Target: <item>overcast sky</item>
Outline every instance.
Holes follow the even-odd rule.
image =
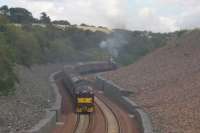
[[[154,32],[168,32],[181,29],[187,28],[191,28],[200,27],[200,0],[0,0],[0,6],[7,4],[10,7],[23,7],[27,9],[32,12],[34,17],[39,17],[41,12],[44,11],[53,19],[65,19],[69,21],[74,24],[86,23],[86,24],[107,26],[114,28],[123,28],[133,30],[150,30]]]

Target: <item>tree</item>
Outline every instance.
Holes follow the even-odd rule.
[[[15,44],[16,48],[14,49],[16,49],[16,53],[17,63],[24,65],[28,67],[29,67],[33,64],[37,63],[39,59],[40,55],[41,56],[39,44],[38,45],[36,38],[31,34],[33,33],[29,33],[24,31],[19,31],[21,32],[17,37]]]
[[[7,95],[14,92],[14,85],[17,78],[16,78],[13,67],[14,65],[15,60],[14,59],[14,53],[13,49],[9,47],[6,40],[6,36],[2,33],[0,33],[0,74],[1,72],[0,81],[0,95]]]
[[[33,19],[32,13],[27,10],[23,8],[10,8],[10,16],[9,17],[11,22],[18,23],[30,23],[34,22],[34,17]]]
[[[0,32],[5,32],[6,30],[6,24],[8,23],[8,19],[3,15],[0,15]]]
[[[89,27],[89,25],[83,23],[79,26],[84,26]]]
[[[0,7],[0,14],[8,16],[6,15],[9,15],[9,9],[7,5],[3,5],[5,6]]]
[[[70,25],[70,23],[66,20],[56,20],[52,22],[53,24],[66,25]]]
[[[13,70],[13,64],[11,60],[7,54],[9,54],[5,52],[9,52],[8,49],[2,48],[0,48],[0,74],[1,72],[0,81],[0,95],[7,95],[14,91],[14,85],[16,78],[16,77]]]
[[[49,16],[46,16],[48,15],[44,12],[41,13],[40,22],[42,23],[46,23],[47,24],[51,22],[51,20]]]

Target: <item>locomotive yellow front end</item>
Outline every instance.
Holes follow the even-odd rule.
[[[81,97],[77,97],[77,103],[76,112],[81,113],[92,113],[94,110],[94,101],[93,96],[87,97],[83,97],[79,96]]]
[[[94,110],[94,94],[90,89],[87,89],[87,92],[85,88],[81,87],[82,89],[78,91],[80,92],[76,94],[76,112],[79,113],[92,113]],[[88,86],[86,87],[88,88]]]

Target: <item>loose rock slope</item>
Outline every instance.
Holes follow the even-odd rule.
[[[139,104],[144,110],[150,114],[150,117],[153,123],[155,133],[199,133],[200,131],[200,88],[200,30],[194,30],[188,32],[184,34],[180,37],[176,39],[171,40],[168,45],[155,51],[152,53],[144,57],[136,63],[124,68],[122,68],[116,71],[107,73],[103,75],[106,78],[112,80],[117,84],[132,91],[133,91],[133,96],[130,97]]]
[[[29,129],[39,122],[45,115],[45,109],[51,107],[54,101],[54,96],[53,91],[50,86],[49,83],[48,78],[50,74],[56,71],[61,69],[61,65],[54,65],[48,64],[50,65],[42,66],[34,66],[30,69],[24,68],[26,67],[18,66],[16,68],[16,72],[18,76],[20,83],[16,85],[16,94],[12,96],[4,97],[0,97],[0,133],[20,133],[21,130],[24,130]]]

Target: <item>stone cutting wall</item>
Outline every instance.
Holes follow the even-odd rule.
[[[125,89],[115,84],[111,81],[105,79],[99,75],[96,77],[96,81],[95,84],[97,87],[99,89],[104,92],[104,94],[110,98],[112,100],[121,106],[131,114],[133,114],[139,123],[141,131],[144,133],[153,133],[152,123],[151,122],[147,113],[142,110],[135,102],[131,100],[127,97],[122,94],[124,93],[122,93]]]
[[[44,119],[40,120],[38,124],[37,124],[31,129],[27,131],[23,131],[23,133],[51,133],[53,129],[54,127],[55,129],[56,123],[57,122],[58,122],[60,118],[61,114],[61,96],[59,92],[59,90],[56,84],[55,80],[61,77],[62,77],[62,72],[60,71],[58,72],[56,72],[50,75],[49,80],[50,83],[52,88],[54,91],[55,95],[55,99],[56,99],[54,104],[51,108],[46,110],[46,115]]]

